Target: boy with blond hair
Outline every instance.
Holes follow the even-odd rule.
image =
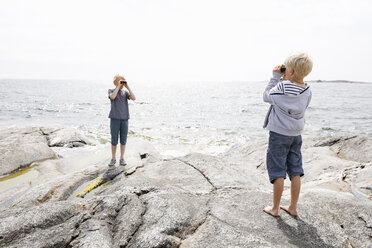
[[[127,140],[128,128],[129,112],[128,103],[128,99],[135,100],[136,98],[124,77],[124,76],[118,74],[114,76],[113,82],[116,87],[115,89],[109,89],[108,94],[111,104],[111,109],[109,115],[110,121],[112,156],[109,166],[114,166],[116,162],[116,148],[117,148],[119,133],[120,135],[120,165],[122,166],[127,165],[124,158],[125,148]],[[121,91],[125,87],[128,91]]]
[[[266,160],[269,177],[270,181],[273,185],[273,205],[265,207],[263,211],[273,216],[279,216],[279,207],[288,213],[293,216],[297,216],[297,202],[299,197],[301,185],[301,178],[304,174],[302,166],[302,157],[301,150],[302,140],[301,133],[304,127],[305,121],[304,116],[311,99],[312,94],[309,86],[304,82],[304,78],[311,72],[313,63],[310,57],[304,53],[297,53],[290,56],[285,60],[284,65],[278,65],[273,70],[273,76],[269,82],[264,92],[263,97],[264,101],[271,104],[270,108],[265,120],[264,127],[269,130],[269,141]],[[289,206],[280,206],[280,202],[283,190],[284,182],[287,173],[291,181],[291,198]],[[280,81],[282,75],[286,80]]]

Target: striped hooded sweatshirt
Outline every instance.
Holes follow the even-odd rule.
[[[264,92],[263,97],[264,102],[270,103],[271,105],[265,119],[264,128],[277,133],[288,136],[296,136],[300,135],[304,127],[305,121],[304,114],[311,100],[312,94],[309,86],[303,88],[290,81],[280,81],[281,74],[273,71],[273,76],[269,82]]]

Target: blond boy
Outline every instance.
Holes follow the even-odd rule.
[[[115,89],[109,89],[108,94],[111,104],[111,108],[109,116],[110,120],[111,140],[112,154],[112,158],[108,166],[114,166],[116,162],[116,150],[118,142],[119,135],[120,133],[120,165],[122,166],[127,165],[124,158],[125,148],[127,140],[128,128],[129,112],[128,103],[128,99],[135,100],[136,98],[125,79],[124,76],[118,74],[114,76],[113,82],[116,87]],[[128,91],[121,91],[125,87]]]
[[[302,140],[301,133],[304,127],[305,121],[304,114],[311,100],[312,94],[309,86],[304,82],[304,78],[311,72],[313,63],[307,54],[303,53],[297,53],[288,57],[283,65],[276,66],[273,71],[273,76],[264,92],[263,97],[264,101],[271,104],[269,111],[266,117],[264,127],[270,131],[267,153],[267,168],[270,181],[273,185],[273,205],[265,207],[263,211],[273,216],[279,216],[279,207],[293,216],[297,216],[297,204],[299,197],[301,185],[301,178],[304,174],[302,166],[302,156],[301,152]],[[287,173],[291,181],[291,200],[289,206],[280,206],[280,202],[283,190],[284,182]],[[279,81],[282,76],[287,80]]]

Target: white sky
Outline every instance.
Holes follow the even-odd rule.
[[[283,62],[286,56],[293,51],[306,51],[313,57],[314,65],[313,72],[309,75],[308,80],[325,79],[323,80],[340,79],[359,81],[372,81],[372,0],[313,0],[309,1],[283,0],[258,0],[254,1],[242,0],[107,0],[65,0],[61,1],[45,0],[0,0],[0,78],[88,79],[111,80],[114,74],[123,73],[130,81],[244,81],[267,80],[274,66]]]

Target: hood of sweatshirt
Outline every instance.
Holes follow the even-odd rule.
[[[311,91],[309,85],[303,92],[297,95],[282,95],[278,94],[272,96],[273,103],[275,111],[280,112],[282,114],[294,119],[300,119],[304,117],[305,111],[309,104],[311,97]]]
[[[301,94],[295,95],[290,95],[278,94],[272,95],[272,99],[273,103],[268,119],[267,128],[272,131],[286,135],[295,136],[300,134],[303,129],[305,124],[305,120],[304,116],[311,99],[311,91],[308,86]]]

